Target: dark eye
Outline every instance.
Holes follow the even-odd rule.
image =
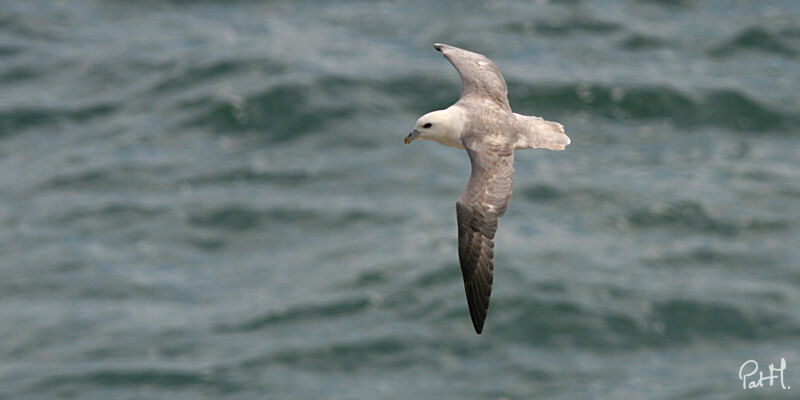
[[[430,128],[432,125],[432,123],[427,123],[423,125],[423,128]]]

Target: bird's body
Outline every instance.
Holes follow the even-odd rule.
[[[493,280],[494,238],[499,218],[505,213],[511,197],[514,172],[514,153],[515,149],[542,148],[562,151],[570,142],[561,124],[544,120],[540,118],[513,113],[508,101],[506,83],[496,64],[482,55],[444,44],[435,44],[436,50],[441,51],[461,75],[463,88],[460,99],[451,107],[426,114],[418,119],[414,131],[405,139],[406,145],[417,139],[428,139],[450,147],[466,149],[472,165],[472,170],[466,189],[456,204],[459,244],[459,256],[471,319],[477,333],[481,334],[487,313]]]

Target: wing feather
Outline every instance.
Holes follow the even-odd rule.
[[[472,172],[466,189],[456,205],[458,225],[459,247],[459,257],[471,319],[477,333],[481,334],[486,317],[490,299],[493,280],[494,258],[494,240],[498,219],[506,212],[511,196],[514,171],[513,166],[513,150],[510,146],[494,145],[477,139],[464,143],[472,163]]]
[[[511,110],[507,96],[508,91],[505,79],[496,64],[491,60],[483,55],[444,44],[437,43],[433,46],[443,54],[459,73],[463,82],[462,98],[474,96],[491,99],[504,109],[510,112]]]

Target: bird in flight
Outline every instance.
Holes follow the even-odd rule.
[[[518,114],[512,111],[507,96],[508,91],[505,80],[496,64],[483,55],[448,45],[438,43],[433,46],[453,65],[461,77],[463,89],[459,100],[448,108],[427,113],[416,121],[415,128],[405,139],[405,145],[419,139],[431,140],[446,146],[465,149],[471,162],[471,174],[465,190],[456,204],[458,231],[458,252],[470,315],[477,334],[482,332],[488,309],[493,281],[494,259],[494,239],[499,219],[506,211],[511,197],[514,172],[514,151],[520,149],[542,148],[563,151],[570,141],[561,124],[537,117]]]

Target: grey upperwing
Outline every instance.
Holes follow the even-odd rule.
[[[472,169],[467,187],[456,205],[458,225],[459,247],[459,257],[471,319],[477,333],[481,334],[486,317],[492,289],[494,261],[494,239],[499,219],[506,211],[512,194],[514,151],[510,145],[492,143],[475,138],[464,142],[471,161]]]
[[[436,43],[434,46],[436,50],[442,52],[445,57],[455,68],[461,76],[463,87],[461,95],[462,99],[469,97],[479,97],[489,99],[495,102],[503,109],[509,112],[511,111],[507,96],[508,91],[505,79],[496,64],[491,60],[483,55],[444,44]]]

